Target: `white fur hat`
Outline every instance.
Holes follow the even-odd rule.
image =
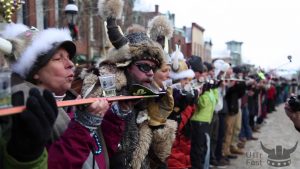
[[[74,56],[76,52],[76,47],[72,40],[69,29],[64,29],[50,28],[45,30],[38,32],[33,38],[31,43],[27,46],[25,50],[21,55],[17,62],[12,67],[14,72],[17,73],[26,79],[30,79],[40,68],[46,65],[58,48],[63,48],[69,53],[70,59]]]
[[[215,78],[218,76],[221,71],[224,72],[226,72],[230,67],[230,65],[223,60],[219,59],[215,61],[214,60],[213,64],[215,68]]]
[[[30,43],[32,38],[37,31],[36,29],[29,29],[26,25],[18,23],[19,24],[11,23],[6,25],[5,24],[4,30],[0,32],[1,39],[0,48],[0,52],[4,53],[6,58],[10,61],[14,62],[20,57],[21,53],[23,53],[25,49]]]
[[[26,25],[18,23],[19,24],[12,23],[5,25],[5,26],[4,30],[0,32],[0,34],[3,38],[8,39],[12,39],[16,37],[22,33],[30,29],[26,26]]]

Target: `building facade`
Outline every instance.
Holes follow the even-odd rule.
[[[111,45],[108,39],[103,19],[98,15],[98,0],[75,0],[75,2],[78,7],[78,13],[74,21],[78,29],[78,36],[75,42],[77,47],[77,54],[85,58],[89,61],[105,56]],[[69,0],[31,0],[25,2],[19,10],[13,15],[13,22],[22,23],[29,26],[33,26],[41,30],[51,27],[63,28],[68,26],[68,21],[64,9]],[[204,61],[211,61],[211,51],[212,45],[211,41],[205,42],[203,41],[204,28],[193,22],[190,28],[183,27],[183,29],[175,28],[173,36],[169,41],[169,45],[168,49],[171,54],[175,49],[175,44],[180,43],[181,50],[186,57],[188,57],[192,55],[201,56]],[[135,0],[124,0],[123,16],[118,21],[118,23],[124,31],[133,24],[139,24],[147,28],[148,26],[148,22],[154,17],[158,15],[165,15],[170,20],[173,25],[175,25],[175,15],[169,12],[162,14],[159,10],[159,6],[155,4],[155,8],[153,12],[133,11],[133,8]]]
[[[82,55],[89,61],[106,55],[106,52],[110,45],[104,26],[104,20],[99,16],[98,11],[98,0],[75,0],[75,2],[78,7],[78,13],[74,20],[76,26],[78,30],[78,36],[75,42],[77,47],[77,54]],[[68,4],[68,0],[31,0],[25,2],[19,10],[14,14],[13,18],[13,22],[18,23],[22,23],[30,27],[32,26],[38,28],[36,29],[42,30],[50,27],[63,28],[67,27],[68,23],[67,18],[65,14],[64,7]],[[128,14],[132,11],[133,5],[130,0],[129,1],[124,2],[124,8]]]
[[[227,48],[230,52],[230,56],[232,59],[232,65],[234,66],[241,65],[242,61],[242,50],[241,45],[242,47],[243,42],[240,42],[232,40],[233,41],[230,41],[226,42]]]
[[[138,11],[133,11],[132,19],[132,23],[127,25],[129,26],[132,24],[138,24],[146,28],[147,30],[149,21],[155,17],[155,16],[162,15],[166,16],[173,26],[174,24],[175,26],[175,14],[169,13],[171,12],[164,13],[164,14],[159,11],[159,5],[155,5],[155,7],[154,11],[150,12]],[[184,44],[185,41],[182,39],[184,39],[183,34],[184,34],[182,31],[174,28],[174,31],[173,36],[168,42],[168,52],[171,53],[175,50],[175,44],[179,43],[177,42],[181,40],[181,44]],[[182,50],[184,48],[186,47],[181,45]]]
[[[212,47],[213,45],[211,40],[207,41],[204,42],[204,47],[203,51],[204,50],[202,59],[204,60],[202,61],[211,62],[212,62]]]

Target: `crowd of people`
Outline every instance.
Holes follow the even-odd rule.
[[[18,114],[0,117],[0,168],[45,168],[56,169],[75,168],[94,169],[98,168],[125,169],[207,169],[211,167],[223,168],[230,165],[230,161],[245,153],[243,149],[247,141],[258,140],[254,133],[259,131],[269,113],[276,111],[276,107],[286,101],[292,92],[296,94],[297,90],[297,83],[290,84],[287,80],[275,77],[261,71],[252,71],[245,66],[233,66],[221,59],[214,59],[211,63],[202,61],[200,56],[184,56],[178,43],[175,51],[169,54],[164,50],[166,42],[173,34],[172,26],[164,16],[157,16],[151,20],[148,30],[138,25],[133,25],[123,34],[117,24],[116,18],[120,15],[122,6],[112,3],[103,3],[99,8],[107,22],[107,31],[109,39],[113,45],[106,57],[101,59],[93,68],[80,72],[81,83],[79,93],[75,92],[72,85],[77,77],[72,59],[76,54],[76,47],[67,29],[50,28],[40,31],[21,24],[8,24],[0,34],[1,38],[1,53],[10,61],[12,73],[11,79],[12,101],[13,106],[25,105],[26,109]],[[99,81],[99,76],[115,75],[116,95],[132,96],[131,87],[137,84],[150,90],[159,96],[154,98],[110,102],[103,98],[104,90]],[[91,104],[65,107],[58,107],[56,102],[64,100],[77,100],[82,98],[100,98]],[[13,46],[9,50],[6,46]]]

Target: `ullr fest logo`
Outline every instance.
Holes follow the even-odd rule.
[[[277,145],[276,148],[270,149],[266,148],[262,143],[263,142],[260,142],[263,151],[268,154],[268,158],[267,162],[269,166],[278,167],[282,167],[289,166],[291,163],[290,155],[295,151],[297,147],[298,141],[297,141],[294,147],[293,147],[289,149],[284,148],[280,145]]]

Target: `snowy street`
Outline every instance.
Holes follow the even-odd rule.
[[[293,124],[286,115],[284,111],[284,105],[282,104],[281,106],[277,107],[277,111],[273,113],[269,114],[265,124],[264,124],[260,130],[260,133],[255,133],[253,134],[260,139],[256,141],[249,141],[247,142],[244,150],[247,154],[239,156],[237,160],[231,160],[231,165],[226,168],[233,169],[253,169],[257,168],[270,169],[280,168],[289,169],[298,169],[300,165],[300,149],[298,144],[296,151],[290,154],[291,164],[285,167],[272,167],[267,164],[268,156],[262,149],[260,142],[262,142],[265,147],[269,149],[272,149],[276,147],[276,145],[281,145],[284,150],[284,148],[289,149],[295,146],[296,142],[300,140],[300,134],[293,126]]]

